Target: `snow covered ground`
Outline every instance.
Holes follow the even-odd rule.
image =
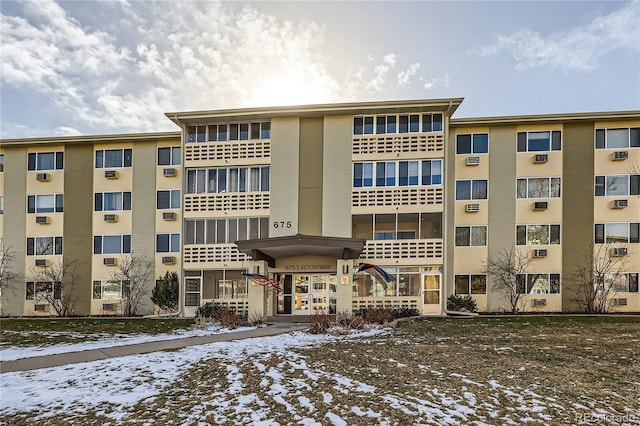
[[[308,425],[477,424],[639,424],[640,396],[619,395],[614,389],[598,389],[596,399],[592,395],[570,394],[571,381],[580,381],[579,377],[560,378],[561,371],[541,372],[548,367],[525,359],[519,353],[520,345],[473,346],[459,337],[445,339],[428,337],[409,340],[393,334],[387,329],[376,328],[362,333],[341,336],[319,335],[297,332],[275,336],[209,344],[181,349],[24,372],[6,373],[0,376],[0,424],[41,421],[58,424],[109,424],[176,425],[189,424]],[[623,385],[630,389],[640,389],[636,376]],[[510,368],[512,361],[522,366]],[[567,348],[555,348],[561,354]]]

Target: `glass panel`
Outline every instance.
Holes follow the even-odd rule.
[[[379,134],[385,134],[386,132],[386,117],[384,116],[380,116],[376,117],[376,133]]]
[[[526,225],[517,225],[516,230],[516,244],[519,245],[526,245],[527,242],[526,237]]]
[[[122,167],[123,162],[122,158],[123,154],[122,150],[104,150],[104,168],[117,167]]]
[[[473,153],[480,154],[484,153],[488,153],[488,134],[473,134]]]
[[[404,161],[400,161],[402,162],[399,162],[399,186],[407,186],[409,182],[409,167],[408,162]]]
[[[354,117],[354,129],[353,131],[354,135],[359,135],[363,134],[364,129],[363,122],[363,118],[361,117]]]
[[[431,169],[432,177],[432,183],[433,185],[437,185],[442,184],[442,160],[433,160],[431,161],[431,165],[432,171]]]
[[[222,219],[216,221],[216,243],[225,243],[227,242],[226,229],[226,220]]]
[[[481,199],[487,199],[487,181],[485,180],[473,180],[472,183],[472,197],[474,200]]]
[[[561,132],[559,131],[552,131],[552,138],[551,149],[555,151],[561,150]]]
[[[527,293],[532,294],[549,294],[549,284],[548,275],[544,274],[527,274]]]
[[[517,198],[527,198],[527,179],[517,179]]]
[[[456,184],[456,200],[470,200],[471,198],[471,181],[457,181]]]
[[[410,115],[410,129],[409,127],[410,132],[419,132],[420,130],[420,116],[418,115],[412,115],[414,114]]]
[[[551,178],[550,181],[550,197],[560,197],[561,195],[561,178]]]
[[[470,228],[468,227],[456,227],[455,232],[455,245],[458,246],[469,246],[470,244]]]
[[[208,141],[217,141],[217,125],[209,125],[208,128]],[[191,140],[188,141],[192,142]],[[191,139],[191,134],[190,137]]]
[[[527,136],[526,132],[519,132],[517,135],[517,152],[526,152],[526,148]]]
[[[486,275],[471,275],[471,294],[486,294]]]
[[[197,142],[205,142],[206,138],[206,126],[197,126],[197,134],[196,136]]]
[[[373,185],[373,163],[364,163],[363,166],[363,186],[366,187],[372,187]]]
[[[596,176],[595,179],[595,188],[594,193],[595,191],[595,196],[604,196],[605,194],[605,176]]]
[[[549,195],[549,178],[528,178],[528,198],[547,198]]]
[[[457,138],[456,149],[456,153],[459,154],[470,154],[472,151],[472,147],[471,145],[472,139],[471,135],[458,135]]]
[[[624,195],[628,195],[628,175],[615,175],[613,176],[606,176],[606,196]]]
[[[409,164],[409,185],[418,185],[419,179],[419,162],[417,161],[410,161]]]
[[[408,123],[409,119],[408,115],[400,115],[399,118],[399,133],[407,133],[408,131]]]
[[[237,229],[238,223],[237,219],[229,219],[228,222],[228,240],[229,242],[233,242],[238,241],[238,234]]]
[[[164,253],[169,252],[169,234],[157,234],[156,239],[156,252],[160,253]]]
[[[353,180],[353,187],[362,187],[363,179],[362,181],[363,169],[363,164],[361,163],[355,163],[354,165]]]
[[[471,229],[471,246],[486,246],[487,230],[487,226],[472,226]]]
[[[36,197],[36,213],[51,213],[55,211],[54,202],[54,195],[40,195]]]
[[[597,129],[596,131],[595,138],[596,142],[595,145],[596,149],[601,149],[605,148],[605,130],[603,129]]]
[[[214,244],[216,241],[216,225],[217,219],[210,219],[205,221],[201,220],[196,221],[196,244]],[[206,235],[205,232],[205,222],[206,224]]]
[[[629,129],[608,129],[607,131],[606,142],[607,148],[627,148],[629,145]]]
[[[550,244],[560,244],[560,225],[550,225]]]
[[[259,220],[258,218],[249,218],[249,238],[252,239],[258,239],[259,237],[259,229],[260,225]]]
[[[387,129],[386,133],[396,133],[397,131],[397,127],[396,123],[397,121],[397,117],[395,116],[387,116]]]
[[[384,162],[377,162],[376,165],[376,186],[379,187],[384,187],[386,182],[385,179],[385,167],[386,163]]]
[[[229,140],[238,140],[239,136],[238,131],[238,124],[230,124],[229,127]]]
[[[173,252],[180,252],[181,249],[180,244],[180,234],[176,233],[170,235],[171,240],[170,241],[170,251]]]
[[[529,245],[544,245],[549,243],[549,225],[528,225],[528,237],[527,235]]]
[[[262,122],[261,125],[261,131],[260,135],[261,139],[269,139],[270,137],[270,122]]]
[[[227,125],[217,125],[218,129],[217,140],[220,141],[227,141],[228,134],[227,133]]]
[[[431,132],[432,130],[432,118],[431,114],[423,114],[422,119],[422,131],[425,132]]]
[[[368,117],[364,117],[364,134],[373,134],[374,128],[374,118],[371,116],[366,116]]]
[[[247,237],[247,219],[245,218],[239,218],[238,220],[237,218],[238,224],[238,228],[237,239],[240,241],[249,239]]]
[[[549,292],[553,294],[557,294],[560,293],[560,275],[558,274],[550,274],[549,285]]]
[[[433,131],[442,131],[443,129],[443,118],[442,114],[433,114]]]
[[[52,151],[52,153],[38,153],[37,158],[37,170],[51,170],[55,169],[55,155]]]
[[[158,165],[170,165],[171,163],[171,148],[158,148],[158,156],[157,161]]]
[[[122,239],[120,235],[114,236],[103,236],[102,240],[103,244],[103,254],[120,254],[122,249],[121,247]]]
[[[251,139],[259,139],[260,137],[260,123],[251,123]]]
[[[630,147],[640,147],[640,128],[631,128],[630,131]]]
[[[550,151],[550,132],[528,132],[528,151],[532,152],[539,151]]]
[[[217,170],[217,192],[222,193],[226,192],[227,178],[227,170],[225,169],[221,169]]]
[[[467,275],[456,275],[455,278],[455,294],[469,294],[469,276]]]
[[[604,242],[604,237],[605,233],[604,228],[605,228],[604,224],[595,224],[594,228],[594,243],[599,244],[605,243]]]

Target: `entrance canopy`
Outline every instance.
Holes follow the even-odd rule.
[[[255,260],[265,260],[270,267],[275,267],[275,263],[276,259],[298,256],[311,255],[332,257],[342,259],[357,259],[360,255],[364,247],[366,239],[316,236],[298,234],[293,236],[277,237],[238,241],[235,242],[239,251],[250,256]]]

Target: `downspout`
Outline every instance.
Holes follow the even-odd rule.
[[[444,206],[442,214],[442,225],[443,257],[443,265],[441,289],[442,298],[441,301],[441,317],[449,313],[446,308],[446,301],[448,292],[446,286],[450,260],[447,255],[448,249],[447,238],[448,230],[447,212],[450,207],[448,202],[449,194],[449,178],[448,180],[449,170],[448,166],[449,160],[449,128],[450,122],[449,118],[453,107],[453,101],[450,100],[444,119],[444,160],[444,175],[443,179],[444,187]]]

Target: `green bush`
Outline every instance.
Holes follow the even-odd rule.
[[[477,312],[478,310],[476,302],[470,295],[463,296],[455,295],[450,295],[447,300],[447,310],[451,311],[462,312]]]
[[[177,273],[167,271],[164,276],[158,279],[155,286],[152,290],[151,298],[152,302],[163,310],[172,311],[176,310],[178,307],[179,281]]]

